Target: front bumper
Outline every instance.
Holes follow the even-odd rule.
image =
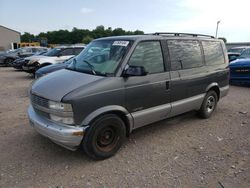
[[[25,71],[35,71],[36,70],[36,66],[29,66],[25,65],[27,66],[22,66],[22,69]]]
[[[241,76],[235,77],[237,76],[231,76],[230,81],[231,84],[248,84],[246,85],[250,84],[250,75],[248,76]]]
[[[47,74],[43,74],[36,71],[35,74],[35,79],[37,79],[46,75]]]
[[[36,113],[31,105],[30,105],[28,109],[28,115],[30,122],[31,126],[39,133],[44,136],[47,137],[57,144],[62,146],[70,150],[76,150],[81,143],[85,131],[87,127],[80,127],[64,125],[58,124],[49,120],[45,118],[44,118]]]

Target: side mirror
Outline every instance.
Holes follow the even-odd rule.
[[[147,75],[147,73],[144,67],[142,66],[127,66],[124,71],[123,74],[124,77],[137,76],[143,76]]]
[[[236,60],[237,58],[237,56],[231,56],[229,60],[230,62]]]

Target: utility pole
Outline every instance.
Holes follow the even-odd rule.
[[[220,21],[217,21],[216,32],[215,38],[217,38],[218,30],[219,25]]]

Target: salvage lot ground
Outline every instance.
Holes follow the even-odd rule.
[[[209,119],[205,120],[197,118],[193,112],[168,120],[159,122],[133,132],[117,155],[104,161],[93,161],[87,158],[81,150],[72,152],[58,146],[35,132],[29,125],[26,112],[29,103],[27,95],[27,90],[33,79],[23,72],[15,71],[11,68],[1,68],[0,69],[0,182],[0,187],[226,187],[250,187],[250,88],[230,86],[229,95],[220,101],[215,114]]]

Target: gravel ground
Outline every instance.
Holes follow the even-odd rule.
[[[210,187],[227,188],[250,187],[250,88],[231,86],[229,94],[219,102],[217,109],[211,118],[206,120],[198,118],[193,112],[182,115],[178,117],[156,123],[137,130],[131,134],[122,148],[114,157],[103,161],[94,161],[87,158],[83,151],[79,150],[75,152],[69,151],[57,145],[35,132],[29,125],[26,113],[29,102],[27,95],[27,89],[33,80],[25,73],[2,67],[0,71],[0,171],[0,187],[86,187]]]

